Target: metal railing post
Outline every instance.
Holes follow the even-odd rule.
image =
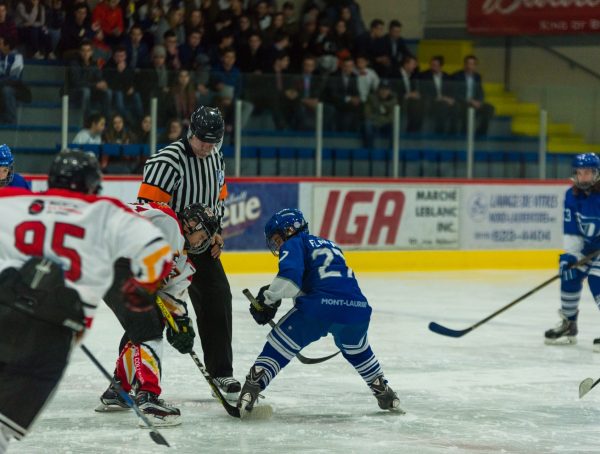
[[[62,113],[61,136],[61,150],[67,149],[68,144],[68,129],[69,125],[68,121],[69,115],[69,95],[62,95]]]
[[[151,119],[150,142],[149,146],[150,148],[150,155],[156,154],[157,140],[157,110],[158,105],[156,96],[151,99]]]
[[[317,105],[316,116],[316,133],[315,164],[315,173],[317,177],[322,177],[323,143],[323,103],[319,102]]]
[[[547,141],[547,129],[548,119],[547,110],[540,110],[539,129],[538,157],[539,169],[539,179],[546,179],[547,167],[546,163]]]
[[[241,174],[241,148],[242,126],[242,101],[238,99],[235,101],[234,130],[234,172],[236,177],[239,177]]]
[[[393,137],[392,160],[392,175],[395,179],[399,177],[399,153],[400,131],[401,109],[399,104],[394,105],[393,120]]]
[[[467,141],[466,145],[467,157],[467,179],[473,179],[474,163],[474,148],[475,126],[475,110],[473,107],[469,107],[467,113]]]

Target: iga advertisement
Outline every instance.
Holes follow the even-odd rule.
[[[504,35],[564,34],[595,33],[600,32],[600,1],[596,0],[468,0],[467,13],[467,23],[468,31],[473,34]]]
[[[462,187],[461,244],[463,249],[554,249],[562,247],[562,222],[564,195],[568,186],[552,185],[519,186],[515,185],[474,185]]]
[[[226,240],[226,248],[232,250],[262,250],[266,248],[264,233],[264,227],[266,222],[276,211],[285,208],[298,206],[298,183],[240,183],[228,181],[228,197],[225,202],[225,211],[223,221],[223,233]]]
[[[313,215],[311,221],[311,233],[325,237],[345,247],[365,249],[441,249],[458,248],[459,206],[460,191],[458,187],[429,185],[361,184],[325,184],[315,184],[313,191]]]

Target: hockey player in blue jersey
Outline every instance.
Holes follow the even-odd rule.
[[[559,312],[562,321],[556,327],[545,332],[545,343],[551,345],[576,344],[578,308],[584,280],[587,276],[589,287],[596,303],[600,308],[600,257],[596,257],[589,263],[577,268],[570,267],[588,254],[600,250],[600,158],[593,153],[576,155],[573,160],[573,186],[566,192],[564,204],[564,253],[560,255],[559,264],[559,269],[561,284],[561,308]],[[593,341],[594,350],[600,352],[600,337]]]
[[[31,184],[27,181],[19,174],[14,172],[14,159],[10,148],[5,144],[0,144],[0,188],[5,187],[19,187],[31,190]]]
[[[347,361],[355,368],[373,392],[381,409],[401,412],[399,398],[387,383],[377,359],[372,351],[368,341],[367,333],[372,309],[360,289],[353,272],[346,264],[343,253],[334,242],[308,234],[308,225],[300,211],[296,209],[285,209],[274,214],[264,227],[268,247],[279,259],[279,272],[270,285],[261,288],[257,298],[259,309],[251,305],[249,310],[257,323],[264,325],[273,319],[283,298],[294,298],[294,307],[283,316],[269,334],[262,351],[251,368],[239,397],[237,406],[241,411],[242,417],[252,410],[261,391],[265,389],[280,371],[306,346],[330,333]]]

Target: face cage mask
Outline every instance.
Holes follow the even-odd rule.
[[[583,183],[578,181],[577,173],[577,169],[573,169],[573,175],[571,179],[574,184],[577,188],[581,190],[586,191],[593,187],[600,179],[600,169],[593,169],[593,177],[591,181]]]
[[[198,222],[198,224],[191,230],[191,234],[197,231],[203,231],[209,236],[197,246],[192,246],[189,242],[186,234],[186,240],[187,250],[188,254],[198,255],[206,251],[211,246],[212,238],[206,228],[202,222]],[[189,224],[185,226],[189,228]]]
[[[266,238],[266,243],[268,247],[274,256],[279,256],[279,250],[281,246],[277,246],[277,243],[272,239],[275,234],[278,234],[283,241],[284,242],[294,235],[299,232],[295,228],[290,226],[281,230],[273,232],[269,238]]]

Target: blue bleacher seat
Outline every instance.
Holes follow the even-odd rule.
[[[102,147],[102,153],[109,156],[121,156],[121,145],[119,144],[103,144]]]
[[[142,145],[140,144],[124,144],[126,145],[122,145],[122,151],[124,156],[136,157],[140,156],[141,152],[141,149]]]

